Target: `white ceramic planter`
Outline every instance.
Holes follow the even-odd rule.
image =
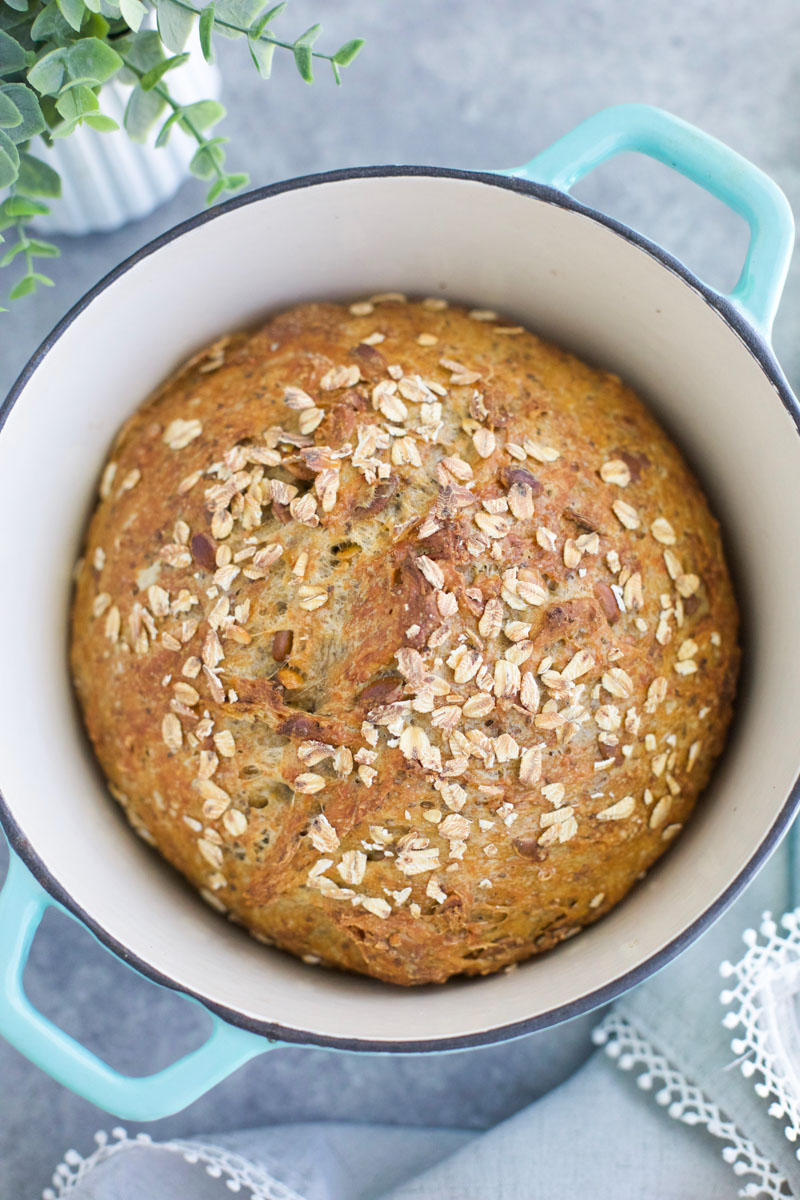
[[[156,149],[154,144],[160,123],[155,126],[146,144],[133,143],[121,127],[131,88],[112,80],[100,92],[101,110],[120,124],[118,132],[102,133],[85,126],[49,147],[40,142],[35,152],[60,173],[62,181],[62,196],[51,204],[51,215],[37,219],[35,225],[39,233],[81,235],[93,232],[109,232],[131,221],[141,219],[173,196],[189,175],[189,163],[197,147],[195,141],[175,127],[166,146]],[[209,65],[197,51],[186,64],[169,75],[171,93],[181,102],[219,97],[221,81],[217,66]]]

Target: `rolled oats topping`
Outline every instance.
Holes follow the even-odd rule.
[[[645,870],[679,833],[720,752],[736,676],[736,613],[718,534],[694,480],[663,433],[616,377],[585,367],[492,309],[464,311],[440,296],[417,302],[390,291],[338,305],[307,305],[273,319],[258,334],[227,336],[186,365],[126,426],[105,469],[76,587],[71,661],[89,734],[135,829],[182,869],[212,906],[309,962],[327,962],[404,984],[497,970],[562,940],[618,902],[622,880]],[[552,915],[569,905],[569,922]]]

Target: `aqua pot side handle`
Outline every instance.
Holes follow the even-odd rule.
[[[723,143],[668,112],[648,105],[628,104],[601,110],[521,167],[502,172],[567,191],[595,167],[623,151],[638,151],[671,167],[720,199],[747,221],[751,235],[746,259],[736,286],[728,297],[763,335],[769,337],[784,286],[794,243],[794,224],[791,208],[783,192],[765,173]]]
[[[59,907],[12,851],[0,901],[0,1034],[25,1056],[59,1082],[100,1108],[126,1120],[151,1121],[180,1111],[251,1058],[273,1047],[262,1037],[230,1025],[212,1014],[213,1028],[207,1042],[158,1073],[141,1077],[128,1077],[116,1071],[37,1011],[24,993],[22,976],[33,939],[46,908]]]

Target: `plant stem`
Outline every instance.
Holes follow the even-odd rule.
[[[29,276],[34,273],[34,257],[30,249],[30,240],[27,233],[26,219],[23,217],[17,217],[14,223],[14,227],[17,235],[18,244],[22,244],[24,248],[22,252],[25,261],[26,275]],[[9,190],[9,197],[15,197],[19,195],[16,183]]]
[[[30,250],[30,241],[27,235],[26,227],[23,218],[18,218],[15,223],[15,227],[18,238],[18,242],[24,245],[23,256],[25,261],[26,275],[29,276],[34,273],[34,267],[33,256]]]
[[[294,51],[294,43],[281,41],[270,35],[262,33],[257,40],[266,42],[279,48]],[[225,20],[215,14],[214,19],[215,24],[244,35],[249,35],[249,29]],[[172,0],[176,5],[197,16],[201,15],[202,10],[197,8],[183,0]],[[312,49],[311,54],[313,58],[320,59],[331,62],[334,57]]]
[[[180,115],[178,123],[194,137],[199,147],[206,147],[208,140],[204,136],[185,115]],[[174,100],[167,89],[159,83],[151,89],[158,96],[171,108],[174,113],[180,113],[182,106]],[[137,68],[123,55],[124,66],[133,73],[141,81],[145,73]],[[217,179],[221,179],[225,176],[214,155],[210,153],[209,158]]]

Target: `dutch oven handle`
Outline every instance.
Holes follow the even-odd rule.
[[[750,229],[750,241],[745,262],[735,287],[727,297],[768,340],[784,286],[794,243],[794,223],[789,203],[780,188],[765,173],[724,144],[681,119],[659,108],[638,104],[625,104],[599,111],[520,168],[498,172],[544,184],[566,191],[604,161],[624,151],[640,152],[671,167],[708,191],[745,219]]]
[[[45,910],[50,906],[64,910],[33,877],[14,852],[10,852],[8,873],[0,897],[0,1034],[31,1061],[74,1092],[108,1112],[127,1120],[150,1121],[178,1112],[253,1057],[275,1045],[255,1034],[232,1026],[212,1013],[213,1030],[204,1044],[161,1071],[148,1076],[132,1077],[119,1073],[37,1011],[26,997],[22,978],[30,947]]]

